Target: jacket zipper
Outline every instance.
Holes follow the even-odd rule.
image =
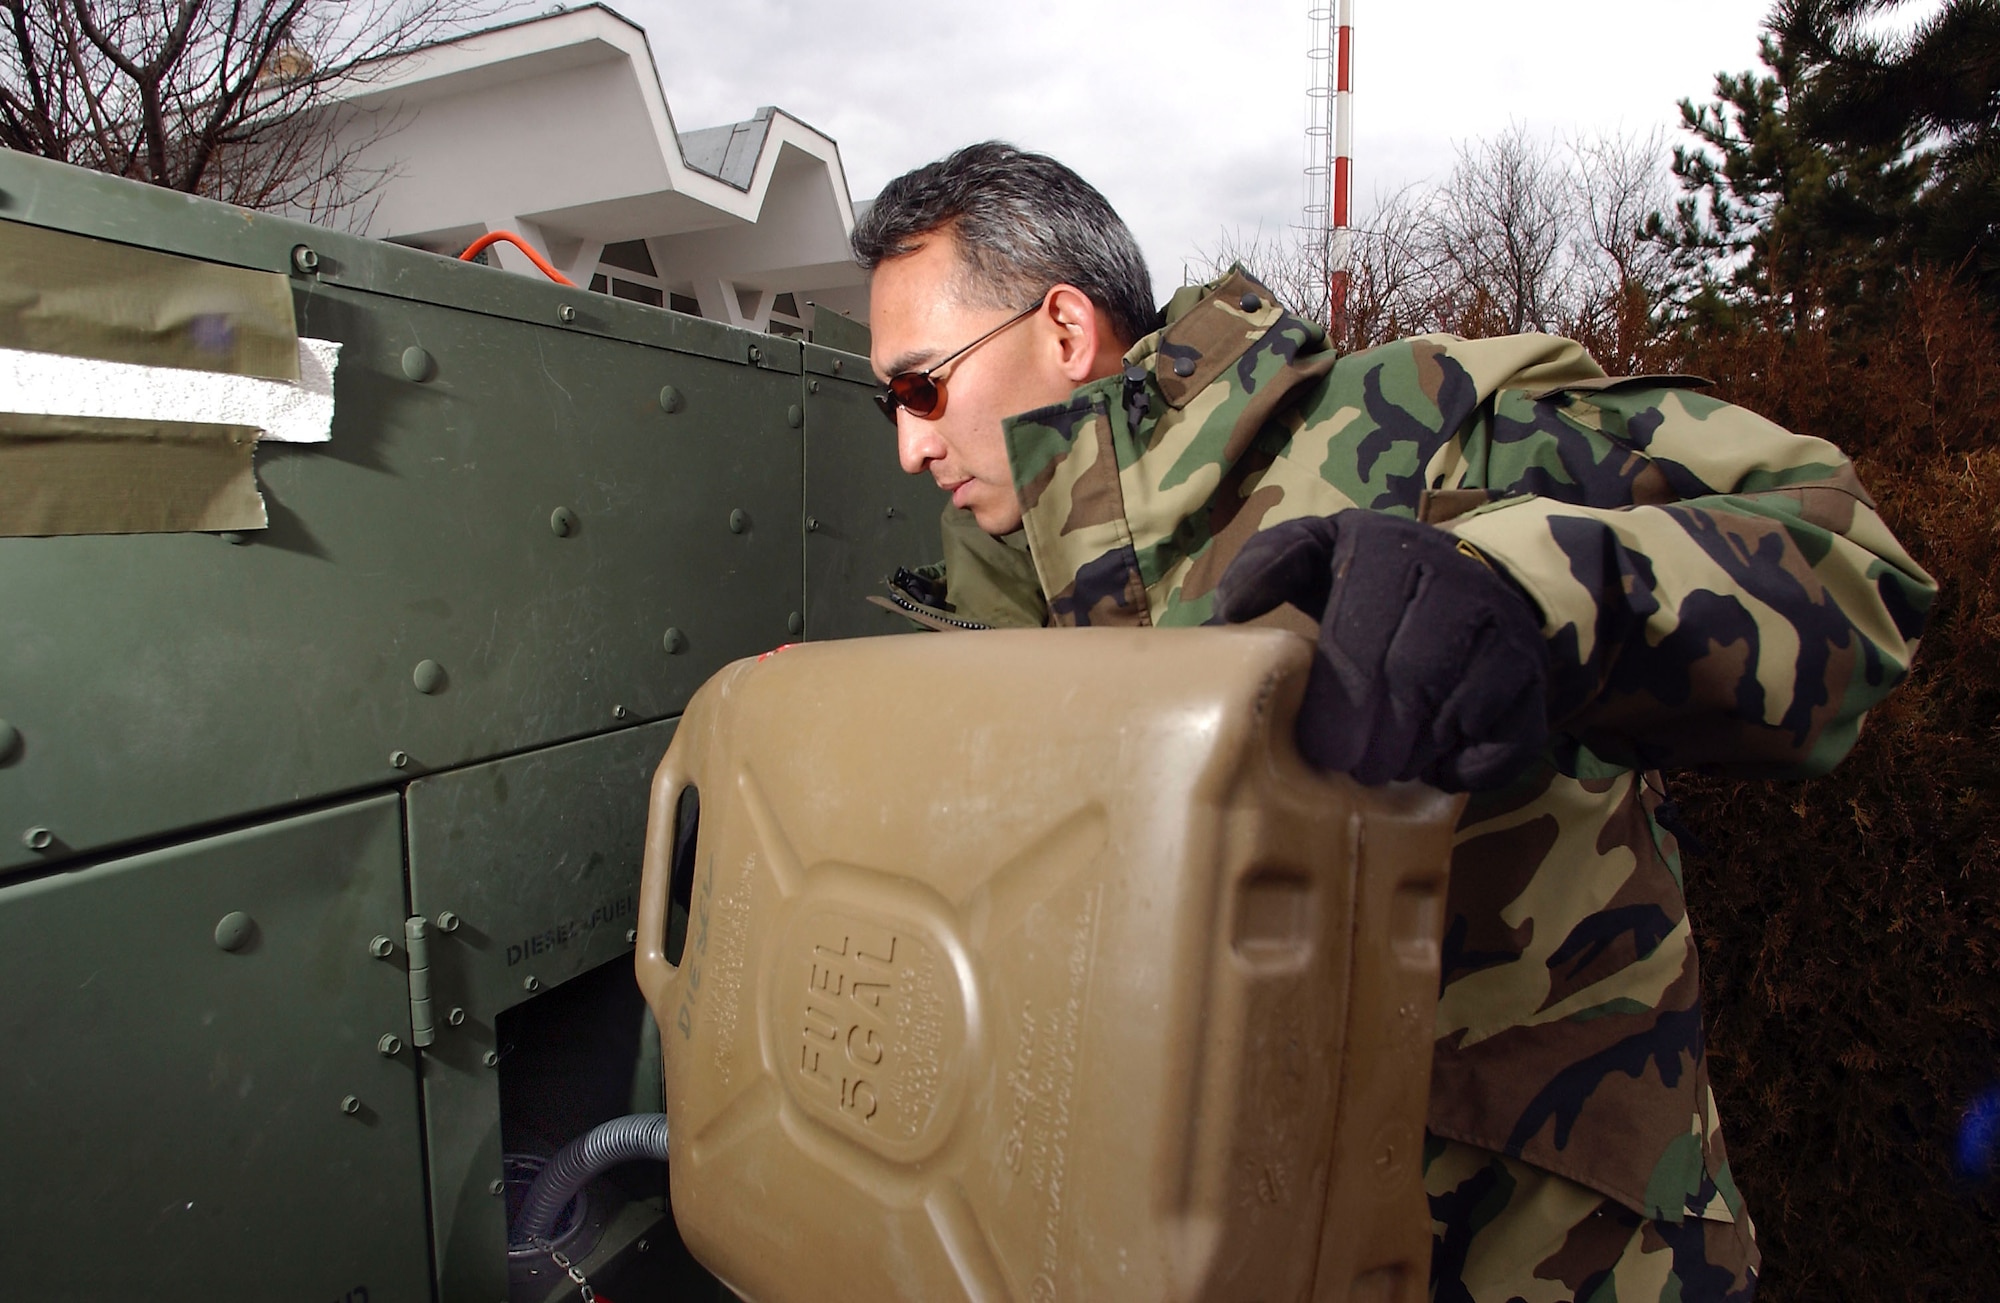
[[[892,603],[906,611],[945,623],[962,630],[975,631],[991,630],[992,626],[977,622],[959,620],[919,605],[904,596],[902,592],[893,586],[889,586],[889,597]]]

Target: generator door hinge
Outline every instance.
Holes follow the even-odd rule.
[[[412,916],[405,920],[405,940],[407,953],[412,1045],[419,1048],[430,1046],[436,1040],[432,1009],[428,947],[429,923],[423,916]]]

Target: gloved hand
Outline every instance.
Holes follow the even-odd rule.
[[[1415,777],[1449,792],[1501,786],[1538,753],[1546,740],[1547,650],[1533,602],[1467,545],[1432,525],[1357,508],[1332,516],[1288,521],[1253,536],[1219,582],[1217,612],[1225,622],[1243,622],[1289,602],[1320,622],[1318,650],[1297,724],[1300,751],[1316,768],[1349,773],[1367,785]]]

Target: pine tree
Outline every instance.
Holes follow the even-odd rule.
[[[1672,251],[1676,269],[1675,298],[1693,321],[1727,327],[1745,307],[1780,308],[1789,320],[1820,313],[1872,315],[1888,305],[1909,256],[1909,217],[1928,171],[1928,163],[1912,151],[1908,133],[1866,143],[1831,146],[1803,130],[1795,107],[1815,68],[1790,32],[1775,26],[1759,44],[1766,71],[1718,75],[1712,102],[1680,101],[1683,124],[1698,143],[1675,148],[1672,169],[1684,192],[1671,219],[1655,213],[1648,232]]]
[[[1838,327],[1859,327],[1885,319],[1917,262],[1969,275],[1991,301],[2000,301],[2000,0],[1947,0],[1939,12],[1900,38],[1871,33],[1867,23],[1908,0],[1779,0],[1760,45],[1764,71],[1718,76],[1712,102],[1681,101],[1682,122],[1696,143],[1676,149],[1673,168],[1684,193],[1673,216],[1655,215],[1648,232],[1674,254],[1678,307],[1694,323],[1726,327],[1752,306],[1795,323],[1815,315]]]
[[[1914,207],[1910,242],[1917,256],[1953,271],[1963,265],[1990,300],[2000,300],[2000,0],[1950,0],[1904,35],[1888,38],[1867,30],[1869,20],[1906,6],[1909,0],[1788,0],[1773,17],[1773,27],[1807,59],[1812,72],[1796,105],[1800,129],[1809,138],[1850,148],[1883,148],[1914,144],[1928,165],[1927,183]]]

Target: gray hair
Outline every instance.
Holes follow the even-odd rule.
[[[950,226],[963,261],[962,292],[983,306],[1019,309],[1060,282],[1076,286],[1108,317],[1114,333],[1127,346],[1155,327],[1157,316],[1145,261],[1127,226],[1097,190],[1057,160],[995,140],[971,145],[890,181],[856,226],[851,243],[857,261],[871,273],[882,261],[915,251],[922,236]]]

